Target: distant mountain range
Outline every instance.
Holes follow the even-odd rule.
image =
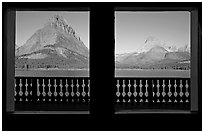
[[[74,29],[70,26],[68,25],[66,20],[60,15],[56,14],[48,20],[44,27],[38,30],[27,40],[25,44],[18,48],[16,44],[16,50],[15,54],[16,58],[15,63],[15,67],[18,68],[34,69],[41,68],[62,68],[67,69],[72,68],[87,69],[88,67],[88,57],[89,53],[88,49],[81,40],[76,34]]]
[[[185,51],[190,52],[190,44],[187,44],[180,47],[177,47],[177,46],[173,44],[169,44],[160,40],[156,37],[152,36],[149,36],[145,41],[142,48],[139,52],[146,52],[152,48],[156,46],[159,46],[164,48],[168,51],[171,52],[175,52],[180,51],[178,52],[183,52]]]
[[[142,47],[141,52],[136,52],[121,54],[116,54],[115,58],[116,64],[116,68],[125,69],[123,68],[138,69],[176,69],[189,70],[190,68],[190,46],[188,45],[178,48],[175,47],[177,46],[169,46],[164,43],[163,43],[158,39],[154,37],[150,36],[145,40],[144,47]]]
[[[15,68],[20,69],[32,69],[45,68],[68,69],[88,69],[88,63],[89,53],[88,49],[81,40],[76,34],[75,30],[70,26],[69,26],[67,22],[62,16],[57,14],[50,18],[43,28],[38,30],[27,40],[25,44],[20,47],[17,45],[15,45]],[[190,45],[185,45],[179,48],[173,45],[169,45],[160,41],[157,37],[149,36],[145,41],[144,39],[144,44],[140,52],[135,52],[120,54],[116,54],[115,59],[116,68],[119,69],[174,69],[182,69],[186,70],[190,69]]]

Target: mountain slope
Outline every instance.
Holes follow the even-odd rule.
[[[44,46],[49,45],[61,46],[79,53],[85,55],[83,56],[88,56],[88,49],[78,37],[76,37],[75,32],[72,28],[68,26],[62,17],[63,16],[56,15],[55,16],[51,18],[47,24],[41,29],[40,29],[33,34],[22,47],[21,47],[16,55],[18,56],[21,55],[34,52],[39,50],[43,48]]]
[[[129,64],[142,64],[155,63],[153,62],[158,61],[164,59],[164,57],[167,52],[165,49],[159,46],[156,46],[152,48],[147,52],[144,52],[137,55],[129,56],[120,63]]]
[[[27,42],[16,51],[16,68],[24,68],[27,64],[27,67],[32,68],[42,68],[46,67],[53,68],[88,68],[88,53],[89,55],[88,49],[76,34],[74,30],[69,26],[68,25],[66,21],[62,16],[58,15],[54,15],[45,25],[44,27],[36,31],[27,41]]]
[[[139,54],[136,52],[131,52],[131,53],[117,54],[116,53],[115,59],[117,62],[121,62],[130,56],[134,56]]]
[[[27,67],[30,68],[34,69],[39,68],[88,68],[88,61],[87,57],[78,54],[78,53],[68,50],[64,51],[62,56],[56,49],[44,49],[33,53],[24,55],[23,56],[19,56],[17,60],[16,61],[16,68],[23,68]],[[26,66],[25,65],[26,63]]]
[[[187,45],[187,44],[183,46],[179,47],[175,45],[169,44],[160,40],[156,37],[152,36],[149,36],[145,41],[142,48],[141,48],[140,52],[146,52],[150,50],[152,48],[158,46],[165,48],[167,51],[172,52],[190,52],[190,45]]]
[[[128,53],[124,54],[116,55],[116,64],[115,62],[116,68],[131,68],[142,69],[140,68],[149,69],[190,69],[190,47],[187,45],[184,46],[178,49],[173,46],[171,46],[163,45],[158,39],[153,37],[150,37],[146,39],[145,44],[140,53],[134,52],[132,52],[137,54]]]

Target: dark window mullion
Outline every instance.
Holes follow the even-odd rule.
[[[98,117],[103,116],[108,117],[114,113],[113,100],[114,102],[114,11],[112,7],[107,7],[103,6],[99,7],[95,6],[90,8],[90,82],[91,80],[90,87],[90,97],[91,95],[90,104],[90,114],[94,117]]]

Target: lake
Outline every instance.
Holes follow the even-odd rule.
[[[89,77],[89,70],[26,70],[20,71],[22,70],[16,70],[15,72],[15,76],[25,77],[23,76],[30,77]]]
[[[133,69],[126,70],[122,69],[124,70],[115,70],[115,77],[175,77],[190,78],[190,70],[153,70],[131,70]],[[29,77],[89,77],[89,70],[22,70],[16,70],[15,72],[15,76],[19,76],[24,77],[24,76]]]
[[[164,70],[137,70],[139,69],[135,70],[130,69],[128,70],[121,70],[117,69],[119,70],[115,70],[115,77],[175,77],[190,78],[190,70],[172,70],[168,69]]]

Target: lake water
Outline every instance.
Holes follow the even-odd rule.
[[[115,70],[115,77],[175,77],[190,78],[190,69],[189,71],[187,70]]]
[[[124,70],[115,70],[115,77],[175,77],[190,78],[190,71],[182,70],[126,70],[122,69]],[[24,77],[22,76],[33,77],[89,77],[89,71],[87,70],[32,70],[24,71],[16,70],[15,72],[15,76],[19,76]]]
[[[87,70],[31,70],[25,71],[27,70],[23,71],[18,70],[16,71],[15,72],[15,76],[19,76],[24,77],[22,76],[31,77],[89,77],[89,71]]]

